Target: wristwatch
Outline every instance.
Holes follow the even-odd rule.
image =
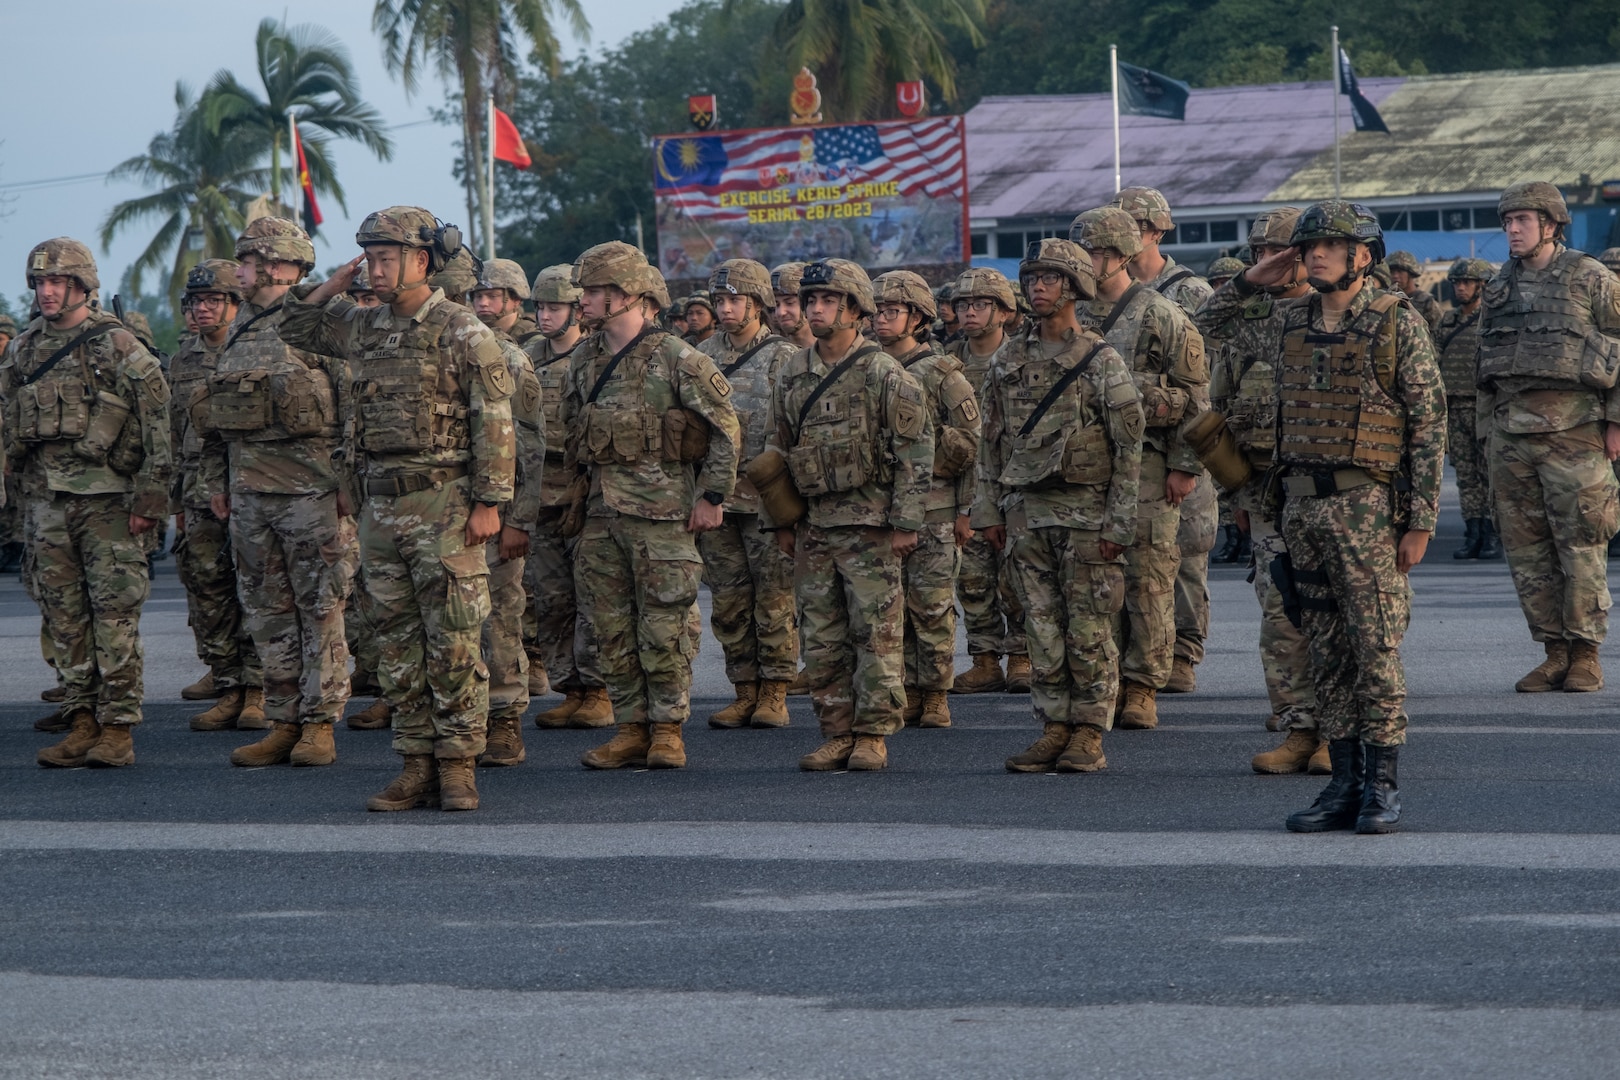
[[[701,494],[703,499],[713,505],[717,506],[722,505],[725,500],[725,496],[719,493],[712,491],[705,491]]]

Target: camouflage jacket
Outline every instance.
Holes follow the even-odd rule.
[[[1477,395],[1476,372],[1480,317],[1483,311],[1482,306],[1477,306],[1474,311],[1466,315],[1459,308],[1445,310],[1432,334],[1447,397],[1474,399]]]
[[[1420,287],[1411,294],[1404,294],[1414,310],[1423,318],[1432,334],[1437,328],[1442,318],[1444,309],[1438,300],[1427,290]]]
[[[1164,255],[1165,264],[1161,272],[1150,281],[1143,282],[1146,286],[1180,306],[1187,315],[1192,316],[1209,298],[1214,290],[1206,279],[1179,264],[1169,255]]]
[[[503,515],[503,523],[526,532],[532,532],[536,526],[543,503],[543,489],[547,446],[541,387],[531,359],[506,331],[495,330],[510,371],[515,389],[511,402],[514,426],[516,456],[513,499]]]
[[[168,487],[172,464],[169,415],[170,392],[157,361],[112,314],[97,309],[70,330],[54,331],[43,317],[32,320],[8,346],[0,363],[0,401],[5,402],[5,456],[24,498],[47,498],[49,492],[129,495],[130,513],[159,521],[168,515]],[[52,354],[88,332],[92,334],[32,384],[28,381]]]
[[[1015,528],[1061,527],[1100,532],[1102,538],[1129,547],[1137,533],[1138,487],[1145,419],[1131,372],[1121,356],[1089,329],[1071,332],[1062,349],[1049,358],[1036,326],[1027,335],[1007,341],[995,355],[983,387],[984,435],[978,458],[978,487],[971,522],[976,529],[1005,524]],[[1088,364],[1026,434],[1023,430],[1034,411],[1071,369],[1089,356]],[[1077,472],[1071,445],[1100,459],[1083,465],[1092,475]],[[1017,481],[1054,466],[1050,475],[1027,485]],[[1097,467],[1106,456],[1107,470]],[[1022,467],[1033,460],[1034,470]]]
[[[933,521],[970,514],[975,496],[975,464],[982,435],[982,420],[975,388],[964,375],[960,361],[926,343],[900,359],[902,367],[917,380],[924,393],[926,406],[933,422],[935,448],[929,493],[925,505],[926,518]]]
[[[961,362],[964,376],[973,388],[976,394],[981,395],[985,379],[999,350],[1012,340],[1011,333],[1004,333],[1002,343],[988,355],[981,357],[974,354],[970,346],[970,340],[965,337],[960,337],[945,348],[947,355],[953,356]]]
[[[721,371],[732,388],[731,403],[736,415],[742,439],[737,486],[723,507],[726,512],[759,514],[759,497],[752,485],[739,471],[763,450],[768,436],[771,389],[782,363],[799,350],[791,343],[776,336],[763,326],[741,347],[732,347],[728,333],[717,332],[698,347]],[[731,371],[731,366],[756,347],[757,351],[739,368]]]
[[[539,504],[544,508],[560,506],[567,502],[567,490],[577,470],[565,467],[565,451],[568,434],[563,419],[563,400],[569,383],[570,357],[584,341],[581,337],[569,351],[558,353],[552,341],[537,334],[528,338],[522,348],[530,358],[541,390],[541,408],[545,441],[545,457]]]
[[[614,355],[602,332],[589,335],[570,357],[569,381],[563,401],[563,422],[568,433],[566,465],[585,466],[590,479],[589,516],[611,516],[621,513],[651,520],[686,521],[699,494],[710,491],[729,497],[736,483],[740,437],[729,384],[707,356],[651,324],[628,345],[603,383]],[[708,429],[708,447],[700,462],[682,462],[677,453],[680,434],[672,424],[705,423]]]
[[[781,366],[772,396],[770,443],[792,463],[819,454],[824,468],[830,458],[842,456],[835,466],[841,471],[859,470],[865,479],[851,489],[807,497],[809,524],[819,527],[872,526],[912,532],[921,529],[933,465],[934,437],[921,386],[901,365],[859,335],[847,354],[828,364],[814,346],[800,349]],[[875,350],[848,369],[814,403],[802,424],[799,416],[816,387],[849,355],[869,347]],[[762,526],[769,527],[768,515],[762,514]],[[798,473],[793,479],[804,490]]]
[[[194,335],[181,342],[169,365],[169,381],[172,395],[170,412],[170,439],[175,461],[171,489],[170,513],[209,506],[209,496],[202,488],[200,475],[205,444],[202,433],[193,422],[191,404],[206,393],[206,379],[215,373],[219,356],[218,350],[209,348],[199,336]],[[209,451],[216,459],[210,466],[222,476],[228,469],[228,449],[217,440]]]
[[[513,498],[516,450],[511,401],[515,388],[504,353],[493,333],[470,311],[450,301],[437,287],[412,316],[397,316],[390,306],[314,305],[302,299],[316,286],[301,284],[286,294],[278,334],[293,347],[347,359],[352,386],[346,399],[359,446],[359,466],[368,479],[404,476],[466,465],[471,479],[469,500],[489,504],[506,504]],[[388,388],[410,391],[422,400],[404,406],[385,394]],[[431,347],[432,360],[401,355]],[[403,379],[393,369],[413,365],[416,375]],[[378,379],[388,371],[387,389]],[[402,417],[401,410],[414,411],[409,418]]]

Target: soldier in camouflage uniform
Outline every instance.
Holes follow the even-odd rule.
[[[0,498],[0,574],[16,573],[21,569],[24,547],[21,530],[20,500],[11,477],[7,474],[0,478],[0,483],[4,484],[4,496]],[[0,315],[0,355],[17,335],[17,323],[8,315]]]
[[[237,277],[239,265],[234,260],[208,259],[194,267],[187,275],[184,304],[196,326],[196,336],[183,342],[170,363],[169,378],[174,404],[170,411],[170,438],[175,461],[170,508],[176,519],[176,569],[187,596],[189,618],[199,657],[210,667],[205,679],[182,691],[182,696],[219,697],[212,707],[191,719],[190,728],[201,731],[271,726],[265,713],[261,665],[238,598],[238,577],[228,522],[215,516],[202,482],[204,439],[194,420],[190,402],[207,396],[207,381],[216,372],[220,354],[245,295]],[[211,451],[223,459],[227,449],[217,442]],[[214,463],[216,472],[227,467],[224,459]]]
[[[1138,480],[1146,421],[1129,366],[1101,336],[1077,322],[1076,303],[1096,295],[1092,260],[1075,242],[1047,238],[1030,245],[1019,271],[1038,323],[1025,335],[1008,343],[993,359],[983,389],[985,415],[973,523],[998,550],[1008,550],[1022,601],[1034,674],[1031,691],[1034,714],[1044,727],[1040,740],[1004,763],[1013,772],[1094,772],[1107,767],[1101,737],[1111,728],[1120,675],[1114,629],[1126,599],[1123,557],[1138,531]]]
[[[956,629],[955,595],[961,548],[972,534],[970,519],[974,495],[973,470],[982,428],[976,396],[957,358],[941,352],[927,339],[938,310],[925,280],[910,271],[889,271],[872,282],[876,313],[871,321],[875,339],[921,386],[934,431],[934,458],[917,547],[904,559],[902,583],[905,613],[903,644],[906,697],[905,723],[933,729],[951,726],[947,695],[953,683]]]
[[[1382,234],[1376,215],[1360,205],[1336,201],[1314,204],[1299,217],[1292,237],[1315,293],[1287,307],[1278,354],[1278,470],[1283,497],[1281,520],[1309,646],[1321,734],[1328,740],[1332,778],[1311,807],[1286,819],[1291,832],[1355,829],[1359,833],[1385,833],[1396,829],[1400,816],[1396,761],[1406,736],[1405,688],[1399,648],[1411,614],[1407,574],[1425,553],[1437,517],[1445,440],[1444,389],[1426,324],[1401,295],[1371,286],[1365,275],[1382,253]],[[1270,254],[1244,275],[1252,286],[1280,286],[1297,272],[1292,252]]]
[[[1196,325],[1215,349],[1211,385],[1212,407],[1223,415],[1236,447],[1252,469],[1249,480],[1232,494],[1240,527],[1251,537],[1254,556],[1253,584],[1260,611],[1259,647],[1271,713],[1268,728],[1288,732],[1281,746],[1255,755],[1250,764],[1258,774],[1284,774],[1305,771],[1323,775],[1331,771],[1326,742],[1319,737],[1307,638],[1285,613],[1283,599],[1272,576],[1272,563],[1287,553],[1274,514],[1265,506],[1266,477],[1274,461],[1277,427],[1277,365],[1286,313],[1311,293],[1302,264],[1296,259],[1288,276],[1262,289],[1240,273],[1215,293],[1196,315]],[[1257,216],[1247,242],[1258,260],[1281,252],[1293,256],[1292,237],[1301,209],[1286,206]]]
[[[579,324],[580,288],[572,284],[570,264],[556,264],[540,271],[530,289],[536,310],[538,334],[524,345],[533,362],[541,388],[547,451],[540,493],[541,505],[526,567],[533,627],[524,629],[531,665],[538,660],[548,673],[549,688],[563,692],[565,700],[535,717],[539,728],[597,728],[613,725],[613,710],[597,665],[594,634],[588,619],[580,619],[573,571],[578,533],[564,534],[564,520],[568,513],[575,475],[564,463],[568,433],[562,419],[563,399],[569,383],[570,357],[584,337]]]
[[[726,675],[735,687],[736,700],[708,718],[711,728],[782,727],[790,722],[785,697],[797,671],[798,647],[795,622],[792,561],[760,525],[758,491],[740,474],[734,491],[723,505],[724,518],[719,528],[699,534],[698,547],[703,559],[703,580],[712,592],[711,627],[726,654]],[[728,381],[742,439],[739,465],[744,465],[763,451],[768,433],[771,390],[781,363],[797,351],[795,345],[769,332],[762,323],[775,302],[769,271],[756,261],[736,259],[721,263],[710,275],[708,288],[718,315],[720,331],[699,346]]]
[[[588,248],[575,263],[572,283],[582,289],[581,312],[594,331],[572,354],[562,417],[568,433],[568,467],[583,469],[589,485],[586,515],[575,558],[575,583],[598,639],[598,659],[619,729],[614,738],[581,757],[587,768],[681,768],[687,762],[681,727],[690,714],[691,662],[699,642],[687,627],[698,592],[701,562],[694,536],[723,524],[723,505],[735,487],[741,438],[728,384],[709,357],[656,327],[655,316],[669,301],[662,275],[630,244],[612,242]]]
[[[1405,295],[1414,310],[1423,317],[1432,334],[1438,324],[1442,314],[1442,308],[1438,300],[1418,282],[1423,269],[1414,253],[1407,251],[1399,250],[1389,255],[1386,263],[1393,288]]]
[[[1215,259],[1208,268],[1207,279],[1213,291],[1219,288],[1245,269],[1247,265],[1240,259],[1228,256]]]
[[[965,624],[971,668],[955,676],[951,692],[961,694],[1001,691],[1030,692],[1031,669],[1024,629],[1024,617],[1008,560],[1010,551],[993,547],[981,532],[975,532],[963,547],[957,589]],[[952,303],[961,335],[946,351],[962,363],[963,375],[978,395],[994,358],[1009,338],[1008,326],[1017,319],[1018,301],[1012,286],[1000,271],[990,268],[969,268],[954,282]],[[1004,677],[1000,658],[1007,656],[1007,672]]]
[[[689,345],[698,346],[716,333],[716,315],[710,295],[706,290],[699,290],[682,300],[681,308],[686,329],[681,333]]]
[[[1613,273],[1620,275],[1620,247],[1610,247],[1599,254],[1598,259],[1603,265]]]
[[[774,306],[766,319],[773,332],[799,348],[812,347],[816,341],[808,325],[799,299],[798,288],[805,264],[800,262],[788,262],[771,269],[770,275]]]
[[[1124,729],[1147,729],[1157,726],[1156,696],[1172,673],[1176,635],[1174,589],[1180,562],[1179,531],[1181,502],[1193,494],[1203,466],[1178,431],[1183,419],[1202,411],[1207,404],[1208,371],[1201,338],[1182,308],[1128,275],[1127,264],[1138,252],[1140,241],[1135,220],[1118,207],[1103,207],[1080,214],[1071,227],[1071,238],[1089,253],[1096,275],[1096,295],[1086,313],[1132,370],[1142,401],[1147,425],[1140,467],[1138,522],[1135,538],[1125,556],[1125,613],[1119,623],[1122,687],[1117,723]]]
[[[809,508],[797,524],[771,518],[784,551],[795,554],[803,652],[814,707],[825,742],[798,763],[806,771],[875,770],[887,767],[886,737],[902,727],[904,700],[902,563],[917,547],[933,461],[933,437],[922,389],[898,362],[860,335],[861,320],[875,311],[871,282],[862,268],[842,259],[827,259],[806,266],[799,292],[817,345],[800,351],[781,368],[772,399],[772,450],[780,456]]]
[[[1557,187],[1542,181],[1508,187],[1498,201],[1511,256],[1484,289],[1477,374],[1477,433],[1488,441],[1489,483],[1509,567],[1533,638],[1543,643],[1547,658],[1515,685],[1518,692],[1595,691],[1604,685],[1598,650],[1606,634],[1610,598],[1605,548],[1616,532],[1617,484],[1611,464],[1620,454],[1620,393],[1613,388],[1620,362],[1620,284],[1601,263],[1561,242],[1571,216]]]
[[[141,721],[143,658],[138,622],[149,588],[146,559],[138,538],[167,516],[170,461],[168,390],[158,362],[118,320],[95,305],[99,279],[90,250],[77,240],[58,238],[36,245],[27,256],[26,279],[40,313],[9,345],[0,364],[0,401],[4,401],[5,458],[22,501],[30,574],[65,695],[60,709],[70,728],[64,740],[39,752],[38,764],[49,767],[121,767],[134,762],[132,727]]]
[[[483,631],[483,656],[490,670],[487,750],[478,758],[479,766],[511,766],[527,759],[520,725],[530,703],[528,658],[522,641],[522,623],[527,603],[524,585],[526,559],[539,518],[546,448],[541,388],[529,355],[519,348],[513,335],[532,290],[521,266],[510,259],[490,259],[483,262],[468,296],[470,307],[499,340],[516,388],[512,403],[517,453],[514,497],[505,512],[501,533],[486,544],[492,614]]]
[[[279,334],[293,347],[350,361],[352,414],[364,494],[360,525],[361,558],[380,652],[378,675],[393,707],[393,748],[405,758],[400,776],[366,803],[370,811],[394,811],[437,803],[444,810],[475,810],[479,804],[474,759],[485,749],[489,671],[480,658],[480,630],[490,611],[485,544],[500,533],[500,507],[513,499],[516,449],[510,400],[516,389],[499,341],[475,316],[428,282],[460,248],[460,232],[419,207],[394,206],[367,216],[355,237],[364,252],[316,287],[296,287],[285,299]],[[327,303],[346,288],[363,263],[383,307],[368,309]]]
[[[1459,259],[1448,272],[1457,306],[1444,312],[1432,333],[1446,389],[1447,407],[1447,447],[1455,470],[1460,506],[1466,529],[1464,545],[1452,554],[1454,559],[1502,559],[1502,548],[1491,517],[1488,466],[1481,443],[1476,436],[1477,390],[1475,380],[1483,286],[1496,273],[1490,263],[1482,259]]]

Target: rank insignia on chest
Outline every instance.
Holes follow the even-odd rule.
[[[402,332],[397,331],[388,335],[383,344],[383,349],[392,350],[399,348],[403,336]]]
[[[1328,390],[1332,388],[1332,379],[1330,367],[1331,354],[1327,349],[1317,348],[1312,351],[1311,364],[1311,380],[1313,389],[1322,390]]]
[[[837,401],[824,398],[819,403],[820,411],[823,416],[834,415],[838,410]]]

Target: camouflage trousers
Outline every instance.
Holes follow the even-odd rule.
[[[617,513],[610,517],[588,517],[579,541],[573,566],[582,609],[589,611],[598,647],[597,660],[618,724],[684,723],[690,716],[691,663],[699,644],[688,625],[698,592],[701,564],[694,539],[683,521],[656,521]]]
[[[360,522],[361,561],[379,653],[378,678],[386,698],[393,706],[393,750],[404,755],[430,754],[447,760],[474,757],[486,748],[489,670],[480,658],[481,627],[491,611],[484,546],[467,546],[465,528],[470,509],[470,482],[462,477],[422,491],[398,496],[367,495]]]
[[[1411,593],[1407,578],[1396,569],[1397,536],[1393,522],[1391,489],[1384,485],[1371,485],[1322,497],[1289,498],[1285,505],[1282,526],[1302,604],[1302,629],[1306,635],[1321,738],[1331,740],[1355,738],[1372,745],[1391,746],[1405,743],[1407,719],[1404,707],[1406,691],[1399,647],[1409,622]]]
[[[953,686],[956,631],[955,588],[961,560],[951,521],[924,524],[918,535],[918,547],[904,560],[902,576],[905,615],[903,636],[904,684],[926,691],[947,691]]]
[[[891,532],[886,528],[855,526],[824,528],[802,523],[797,532],[795,578],[801,613],[800,637],[812,704],[824,737],[852,734],[890,735],[903,727],[904,692],[902,563],[892,552]]]
[[[797,673],[798,648],[795,620],[792,560],[779,549],[774,532],[760,532],[758,514],[727,513],[720,528],[698,535],[697,544],[703,560],[702,579],[711,592],[711,629],[724,650],[726,675],[733,684],[747,684],[761,680],[792,681]]]
[[[957,596],[962,608],[969,654],[1023,655],[1026,651],[1023,613],[1018,600],[1006,554],[998,551],[977,531],[962,549],[957,585]]]
[[[1271,577],[1271,564],[1287,550],[1283,538],[1255,513],[1250,518],[1254,559],[1254,590],[1260,609],[1259,649],[1271,712],[1283,719],[1287,728],[1312,731],[1317,729],[1315,690],[1311,674],[1308,642],[1302,630],[1293,626],[1283,609],[1282,598]]]
[[[531,550],[526,560],[525,581],[530,600],[524,619],[524,641],[531,663],[537,658],[544,664],[553,690],[565,691],[604,686],[597,662],[597,644],[589,618],[581,618],[575,581],[575,560],[578,538],[564,538],[559,531],[564,507],[542,508],[537,525],[531,532]]]
[[[146,557],[138,539],[129,530],[129,499],[123,494],[78,495],[56,492],[29,499],[24,509],[24,525],[33,562],[33,583],[60,682],[67,694],[60,707],[65,717],[85,709],[102,725],[136,725],[142,720],[144,654],[139,633],[140,613],[149,592]]]
[[[1489,464],[1476,436],[1477,419],[1475,398],[1470,397],[1447,396],[1447,451],[1455,471],[1461,514],[1466,521],[1491,517],[1489,477]]]
[[[1126,599],[1124,568],[1119,560],[1104,560],[1099,547],[1100,532],[1050,526],[1009,528],[1009,552],[1024,610],[1032,674],[1031,699],[1036,721],[1110,728],[1119,684],[1119,655],[1113,631]]]
[[[1195,665],[1203,662],[1210,621],[1210,598],[1208,590],[1209,553],[1214,548],[1219,518],[1219,507],[1214,483],[1206,473],[1198,477],[1194,493],[1181,504],[1177,542],[1180,558],[1174,586],[1174,603],[1176,636],[1174,655]]]
[[[262,668],[266,719],[280,723],[329,723],[341,719],[349,694],[348,653],[342,614],[358,560],[354,519],[338,515],[335,492],[308,495],[232,493],[230,523],[244,623],[254,643]]]
[[[262,668],[238,598],[238,578],[228,522],[221,522],[208,507],[193,506],[185,509],[186,529],[178,533],[173,549],[178,577],[187,595],[188,621],[194,636],[198,657],[210,668],[216,689],[262,686]]]
[[[376,677],[380,661],[380,652],[371,611],[371,602],[362,564],[358,571],[345,608],[345,634],[350,653],[354,660],[356,673]]]
[[[1589,423],[1565,431],[1541,434],[1510,434],[1493,430],[1490,440],[1490,489],[1494,498],[1497,523],[1518,596],[1533,638],[1541,642],[1563,640],[1601,643],[1606,635],[1607,614],[1612,602],[1607,582],[1607,543],[1617,529],[1617,481],[1604,450],[1602,423]]]
[[[522,620],[526,605],[524,585],[525,557],[506,560],[501,559],[498,535],[485,545],[491,613],[482,630],[481,641],[482,656],[489,672],[488,699],[490,720],[522,717],[529,705],[528,681],[529,661],[522,642]]]
[[[1176,540],[1180,517],[1175,507],[1151,517],[1139,517],[1135,543],[1124,551],[1125,608],[1117,620],[1116,643],[1120,657],[1121,676],[1153,689],[1163,689],[1172,670],[1176,638],[1175,605],[1175,584],[1182,557]]]

